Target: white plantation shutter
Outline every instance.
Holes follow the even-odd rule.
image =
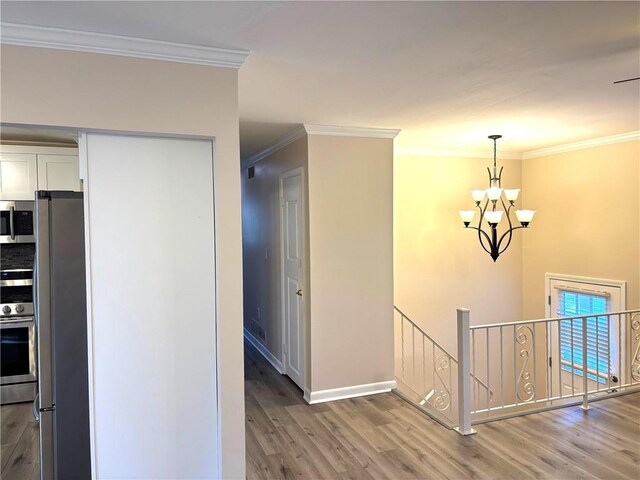
[[[608,360],[610,353],[610,325],[608,317],[600,315],[609,311],[609,294],[605,292],[588,292],[561,286],[557,286],[558,306],[557,317],[595,314],[587,318],[586,326],[587,330],[587,376],[592,380],[606,383],[611,370]],[[563,370],[571,372],[573,363],[573,373],[582,376],[584,367],[582,336],[583,319],[561,321],[560,334],[561,364]]]

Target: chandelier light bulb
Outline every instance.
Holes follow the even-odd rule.
[[[496,187],[490,187],[487,191],[487,195],[489,199],[490,200],[495,202],[496,201],[500,198],[502,192],[502,188]]]
[[[503,211],[489,211],[485,212],[485,217],[490,225],[497,225],[501,220],[503,215]]]
[[[484,199],[485,195],[485,190],[477,189],[471,191],[472,197],[473,199],[476,203],[477,204],[481,203]]]
[[[474,210],[463,210],[459,211],[460,216],[466,228],[472,222],[475,214]]]
[[[517,200],[520,190],[521,189],[504,189],[504,193],[507,200],[513,203]]]
[[[527,227],[532,220],[536,212],[532,210],[516,210],[516,216],[518,220],[522,225],[522,226]]]

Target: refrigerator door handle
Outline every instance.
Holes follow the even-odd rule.
[[[11,240],[15,240],[14,218],[14,214],[15,210],[14,206],[10,206],[10,217],[9,221],[10,231],[10,236]]]
[[[34,418],[37,423],[39,423],[40,419],[40,417],[38,407],[38,394],[36,394],[34,401],[32,405],[32,413]]]
[[[38,342],[37,354],[38,374],[38,389],[40,409],[52,406],[54,402],[53,391],[52,345],[50,287],[50,259],[49,244],[50,240],[49,223],[49,200],[37,198],[35,207],[36,243],[36,260],[34,268],[35,280],[34,305],[36,313],[36,326]]]
[[[37,259],[34,259],[33,279],[32,288],[32,299],[34,311],[34,322],[37,332],[38,326],[38,288],[37,290],[38,282],[38,272],[37,263],[38,265]]]

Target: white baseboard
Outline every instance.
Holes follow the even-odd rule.
[[[284,372],[281,361],[276,357],[256,338],[244,327],[244,336],[261,354],[280,374],[283,374]]]
[[[314,404],[362,396],[389,392],[396,387],[396,380],[380,382],[332,389],[323,390],[312,392],[306,389],[304,391],[304,399],[310,404]]]

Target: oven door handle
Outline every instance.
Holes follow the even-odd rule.
[[[13,205],[10,208],[10,217],[9,222],[10,232],[10,236],[11,240],[15,240],[14,218],[14,213],[15,209]]]
[[[0,327],[3,327],[7,325],[13,325],[29,323],[34,323],[34,317],[28,317],[24,318],[20,318],[13,320],[4,320],[0,321]]]
[[[0,286],[3,287],[24,286],[32,286],[33,284],[33,280],[31,279],[18,279],[16,280],[0,280]]]

